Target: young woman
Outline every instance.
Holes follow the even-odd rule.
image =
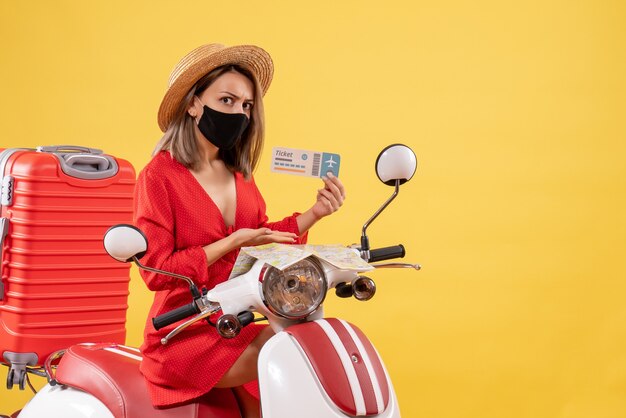
[[[198,47],[182,58],[173,71],[158,114],[159,125],[164,135],[157,145],[152,159],[139,175],[136,189],[135,204],[136,224],[148,236],[149,248],[142,262],[157,268],[191,277],[199,287],[211,288],[227,279],[241,247],[272,243],[305,243],[308,229],[320,219],[338,210],[345,199],[344,187],[339,179],[331,175],[323,179],[324,187],[317,191],[315,203],[303,213],[295,213],[277,222],[268,222],[265,203],[252,176],[262,150],[264,135],[264,120],[262,98],[271,83],[273,66],[270,56],[263,49],[253,46],[226,47],[217,43]],[[183,403],[203,395],[215,387],[233,387],[245,416],[259,416],[256,362],[260,348],[273,334],[267,326],[253,324],[244,328],[239,336],[230,340],[221,338],[210,324],[199,322],[164,347],[160,341],[175,325],[155,331],[149,319],[144,334],[142,369],[154,406],[165,406]],[[142,271],[143,278],[155,295],[148,319],[190,302],[188,290],[180,281],[166,276]]]

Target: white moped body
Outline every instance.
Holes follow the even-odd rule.
[[[320,418],[326,417],[369,416],[385,418],[401,417],[391,381],[377,353],[367,338],[355,327],[344,321],[336,319],[322,319],[321,307],[305,321],[293,321],[276,316],[265,305],[260,294],[259,277],[265,263],[257,261],[249,272],[215,287],[205,297],[220,304],[224,314],[235,313],[252,306],[266,317],[276,333],[262,348],[258,361],[259,383],[263,416],[277,418],[285,417]],[[138,369],[141,358],[137,350],[129,347],[101,344],[87,345],[71,347],[66,356],[79,356],[81,361],[61,362],[56,372],[60,384],[45,386],[23,409],[18,418],[124,418],[167,417],[190,416],[200,418],[223,418],[228,415],[200,410],[193,415],[166,409],[158,410],[152,408],[145,387],[125,388],[119,380],[136,379],[135,386],[144,386]],[[337,283],[351,280],[357,277],[357,272],[337,269],[322,261],[329,288]],[[126,368],[120,379],[108,369],[115,369],[123,362]],[[107,356],[104,361],[97,358],[104,350]],[[239,411],[231,411],[236,418]]]
[[[286,332],[282,332],[275,335],[265,346],[261,352],[259,360],[259,384],[261,392],[263,416],[281,418],[297,417],[306,418],[365,416],[365,400],[361,389],[357,386],[356,393],[343,393],[348,397],[357,398],[355,402],[360,410],[355,414],[346,414],[335,404],[321,383],[313,368],[295,339]],[[18,418],[122,418],[113,414],[107,406],[97,397],[83,390],[63,385],[52,386],[48,384],[27,404],[20,414]],[[397,401],[391,382],[386,373],[388,392],[388,405],[379,414],[367,415],[383,418],[400,417]],[[157,416],[154,409],[144,410],[141,418]],[[222,418],[224,415],[190,415],[199,418]],[[123,418],[138,418],[127,413]],[[379,392],[379,403],[383,397]]]
[[[54,418],[84,418],[88,417],[99,418],[116,418],[105,405],[96,397],[82,390],[59,385],[53,386],[48,384],[37,393],[35,397],[31,400],[19,414],[19,418],[33,418],[37,417]]]
[[[261,393],[263,415],[270,417],[292,417],[313,418],[322,417],[343,418],[350,416],[400,417],[398,403],[388,374],[384,371],[385,382],[379,382],[374,378],[361,382],[352,368],[353,356],[347,352],[343,353],[346,362],[345,367],[334,370],[335,375],[325,376],[321,379],[335,379],[341,381],[345,372],[350,385],[349,390],[338,385],[329,390],[327,387],[337,382],[327,382],[325,387],[297,340],[287,332],[281,332],[268,341],[261,352],[259,360],[259,378]],[[345,407],[354,401],[355,408]],[[338,407],[341,402],[345,408]],[[329,357],[335,355],[329,352]],[[326,359],[319,359],[322,363]]]
[[[358,380],[353,381],[354,391],[340,393],[348,404],[353,401],[356,409],[347,414],[332,400],[331,395],[337,397],[337,393],[329,394],[322,384],[313,367],[295,338],[286,332],[279,332],[264,346],[259,359],[259,378],[261,393],[263,415],[269,417],[291,417],[296,416],[304,418],[363,416],[366,411],[366,400]],[[48,384],[33,398],[20,414],[19,418],[119,418],[96,396],[83,390],[63,385],[52,386]],[[379,391],[370,397],[370,404],[376,401],[375,408],[381,412],[367,416],[386,417],[400,417],[399,410],[391,382],[385,372],[388,402],[385,408],[383,401],[383,394]],[[155,416],[153,408],[142,411],[144,416]],[[200,418],[218,417],[212,413],[208,415],[194,415]],[[123,417],[132,418],[135,416],[127,413]],[[138,402],[136,397],[129,402]],[[143,396],[148,396],[145,390]]]

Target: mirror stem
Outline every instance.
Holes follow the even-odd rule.
[[[181,275],[152,268],[141,264],[136,256],[133,256],[132,259],[135,264],[140,268],[144,270],[177,278],[181,279],[187,282],[191,291],[193,295],[194,299],[198,298],[201,296],[199,291],[197,287],[193,281],[189,278]]]
[[[397,196],[399,192],[400,179],[395,179],[395,189],[392,195],[376,212],[364,225],[362,229],[361,246],[361,255],[366,261],[369,260],[369,252],[370,248],[369,244],[369,240],[367,236],[366,231],[369,226],[380,214]]]

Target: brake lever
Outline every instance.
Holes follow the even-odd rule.
[[[403,263],[382,263],[380,264],[370,264],[372,267],[377,268],[412,268],[416,270],[420,270],[421,269],[421,265],[417,264]]]
[[[173,338],[188,327],[196,322],[206,318],[215,313],[219,311],[222,308],[217,304],[212,303],[204,307],[204,308],[200,313],[181,324],[171,331],[168,335],[161,339],[161,344],[165,345]]]

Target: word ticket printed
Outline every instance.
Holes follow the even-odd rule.
[[[320,178],[330,172],[337,177],[339,176],[340,158],[338,154],[278,147],[273,147],[272,154],[271,171],[280,173],[297,175]]]

